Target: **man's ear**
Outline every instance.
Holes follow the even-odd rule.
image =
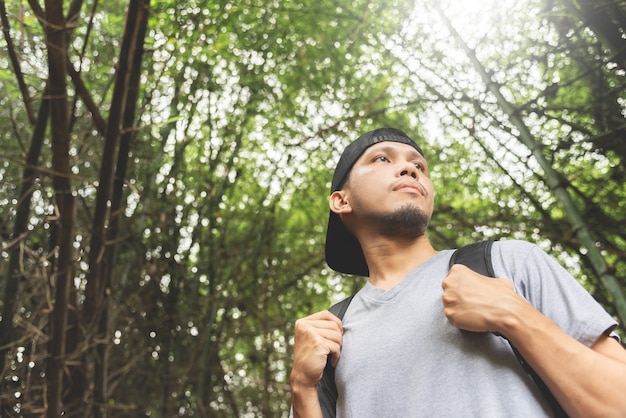
[[[352,208],[346,194],[345,190],[340,190],[332,193],[329,198],[329,205],[331,211],[337,214],[343,214],[352,212]]]

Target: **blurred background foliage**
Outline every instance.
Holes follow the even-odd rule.
[[[364,278],[342,277],[327,268],[323,256],[330,178],[341,149],[361,133],[379,126],[396,126],[415,137],[427,154],[437,192],[435,215],[428,235],[437,249],[454,247],[487,237],[533,241],[558,259],[623,324],[626,319],[626,96],[626,9],[622,0],[432,1],[428,0],[286,1],[167,1],[130,0],[47,2],[9,0],[0,2],[3,36],[0,58],[0,232],[3,240],[0,255],[0,397],[3,416],[212,416],[288,416],[290,402],[288,381],[294,320],[321,309],[362,286]]]

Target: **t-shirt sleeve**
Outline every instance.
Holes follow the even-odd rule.
[[[513,280],[517,292],[527,300],[537,309],[553,321],[565,332],[582,343],[590,347],[604,334],[609,334],[617,327],[617,322],[605,310],[556,260],[547,254],[536,245],[521,241],[498,241],[493,245],[492,254],[494,270],[497,277],[506,277]]]

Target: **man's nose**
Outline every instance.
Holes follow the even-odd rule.
[[[404,176],[409,175],[415,179],[417,179],[418,175],[418,171],[414,164],[412,163],[407,162],[407,163],[403,165],[400,169],[400,176]]]

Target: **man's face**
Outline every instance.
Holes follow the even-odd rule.
[[[431,180],[428,176],[428,168],[426,160],[419,152],[409,145],[395,142],[382,142],[372,146],[365,151],[351,169],[348,182],[344,187],[345,196],[351,204],[353,214],[358,218],[367,219],[371,217],[381,219],[391,216],[407,216],[416,211],[421,212],[421,216],[425,222],[424,229],[433,213],[434,197],[434,192]]]

